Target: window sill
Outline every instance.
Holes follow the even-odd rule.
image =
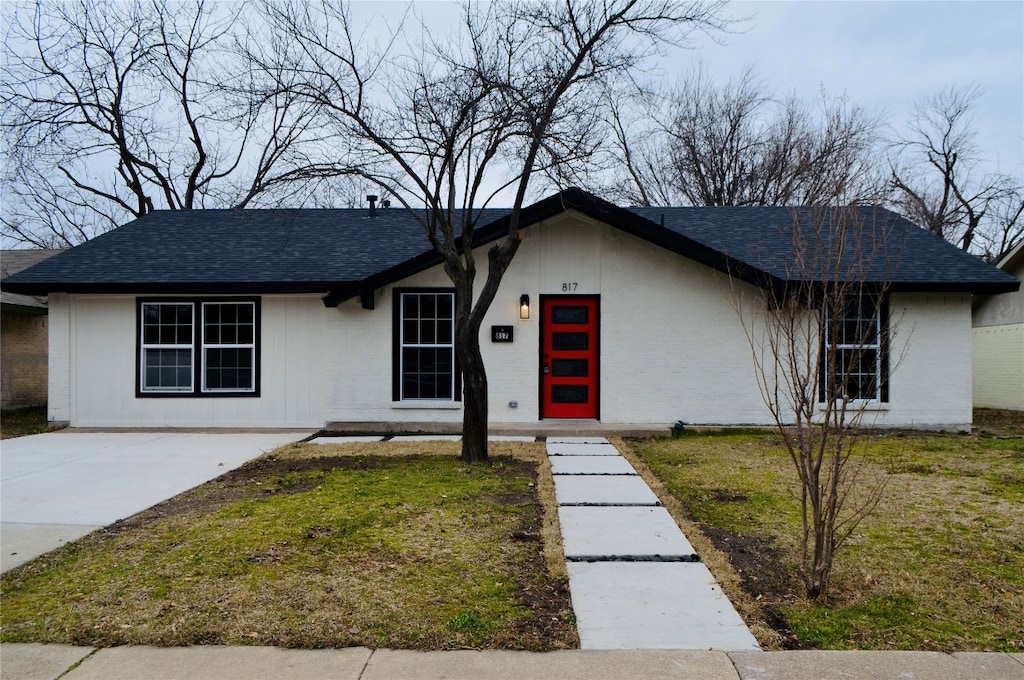
[[[421,410],[461,410],[462,406],[461,402],[447,401],[419,400],[411,400],[407,401],[393,401],[391,405],[392,409]]]
[[[853,400],[846,405],[849,410],[871,412],[881,412],[890,410],[890,404],[886,402],[872,401],[863,401]],[[819,402],[818,406],[819,411],[825,408],[827,404]],[[835,406],[842,406],[838,402]]]

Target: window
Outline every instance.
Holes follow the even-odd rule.
[[[821,400],[827,398],[888,402],[887,385],[887,360],[884,344],[886,328],[886,308],[883,300],[869,296],[848,297],[838,310],[832,310],[826,304],[826,323],[822,357]],[[838,311],[838,318],[828,318],[832,311]]]
[[[399,401],[416,400],[459,401],[456,360],[454,350],[454,310],[455,294],[450,290],[420,289],[415,291],[395,290],[395,333],[394,400]]]
[[[257,300],[151,300],[139,302],[139,367],[138,392],[140,396],[184,396],[209,395],[258,396],[257,358],[258,318],[259,308]]]

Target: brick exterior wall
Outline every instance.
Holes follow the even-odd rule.
[[[43,405],[47,400],[47,316],[4,311],[0,316],[0,406],[4,409]]]

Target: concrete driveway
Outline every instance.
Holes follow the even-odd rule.
[[[264,433],[187,433],[171,432],[105,433],[64,431],[4,440],[0,446],[0,572],[4,572],[51,550],[212,479],[276,447],[299,440],[312,433],[299,431]]]

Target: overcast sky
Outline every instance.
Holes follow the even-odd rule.
[[[902,124],[916,100],[933,95],[946,87],[978,84],[985,90],[974,112],[979,147],[1003,171],[1024,177],[1024,3],[1019,0],[938,2],[920,0],[839,2],[795,0],[734,2],[730,6],[731,13],[751,17],[743,33],[726,36],[722,45],[703,39],[691,56],[702,60],[716,79],[727,80],[753,64],[759,76],[775,89],[812,97],[821,86],[832,94],[847,93],[858,105],[887,114],[891,124]]]
[[[795,94],[812,101],[822,88],[831,95],[847,94],[854,103],[881,115],[894,127],[903,127],[915,101],[934,95],[946,87],[980,85],[984,92],[973,113],[978,145],[985,157],[1000,170],[1024,178],[1024,3],[1020,0],[987,1],[881,0],[839,1],[817,0],[749,0],[729,3],[727,13],[749,19],[734,25],[734,33],[719,36],[719,42],[701,38],[691,48],[659,62],[662,78],[670,84],[700,61],[719,85],[739,76],[749,66],[778,95]],[[459,19],[459,5],[441,0],[417,0],[413,6],[433,30]],[[403,14],[406,2],[357,1],[354,16],[378,26]]]

